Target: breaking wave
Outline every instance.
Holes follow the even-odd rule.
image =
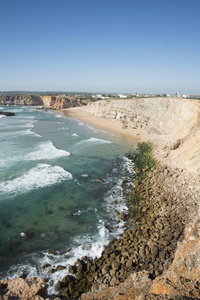
[[[63,181],[72,179],[72,174],[68,172],[62,168],[58,166],[53,166],[46,164],[38,164],[37,166],[31,169],[27,172],[21,176],[11,180],[5,181],[0,183],[0,195],[11,194],[12,196],[12,194],[16,195],[17,194],[26,193],[32,190],[45,187],[50,186]]]

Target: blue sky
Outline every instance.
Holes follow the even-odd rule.
[[[0,90],[61,91],[144,93],[174,93],[179,90],[183,93],[200,94],[200,0],[125,0],[121,1],[115,0],[19,0],[0,0]]]

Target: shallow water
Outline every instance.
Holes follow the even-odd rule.
[[[65,118],[60,114],[41,111],[36,112],[35,108],[27,107],[2,107],[6,111],[12,111],[17,114],[13,117],[0,117],[0,124],[0,258],[0,274],[1,278],[18,276],[25,270],[29,276],[47,276],[46,272],[40,270],[43,264],[49,262],[53,265],[62,264],[67,265],[83,255],[96,256],[100,255],[104,245],[123,230],[123,224],[117,222],[117,215],[122,211],[127,209],[123,199],[120,184],[126,172],[133,172],[133,167],[131,163],[125,156],[128,151],[135,148],[131,141],[126,140],[107,132],[84,123],[72,118]],[[55,281],[62,277],[66,270],[49,275]],[[47,249],[57,251],[53,254],[48,254]],[[65,252],[68,248],[72,248],[66,255]]]

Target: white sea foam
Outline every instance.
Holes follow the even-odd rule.
[[[13,109],[10,107],[5,109],[7,110],[5,111],[18,112],[22,112],[23,110],[23,108],[17,109]]]
[[[11,180],[5,181],[0,183],[0,195],[9,194],[17,194],[29,192],[29,191],[40,188],[50,186],[63,181],[72,179],[72,174],[66,171],[62,168],[58,166],[53,166],[46,164],[38,164],[37,166],[31,169],[27,172],[21,176]]]
[[[63,115],[63,113],[59,114],[54,115],[58,118],[61,118]]]
[[[7,117],[4,115],[0,115],[0,118]]]
[[[28,135],[32,135],[36,136],[41,137],[40,135],[35,133],[36,132],[31,131],[31,128],[30,128],[26,130],[16,131],[9,132],[9,131],[1,133],[2,138],[3,137],[10,138],[16,138],[20,136]]]
[[[76,137],[80,136],[76,133],[74,133],[70,136]]]
[[[11,125],[7,126],[6,124],[6,128],[10,130],[10,129],[25,128],[29,128],[30,129],[34,127],[33,123],[34,123],[34,121],[32,122],[27,123],[23,124],[19,124],[15,123]]]
[[[24,114],[22,118],[20,115],[20,118],[23,122],[23,119],[35,119],[35,116],[30,115],[24,116]],[[17,116],[16,115],[16,117],[17,117]]]
[[[70,153],[64,150],[57,149],[50,140],[39,144],[37,148],[32,152],[28,154],[23,158],[26,160],[38,160],[49,159],[53,159],[61,157],[69,156],[70,154]]]
[[[92,137],[93,138],[86,139],[88,140],[83,140],[79,142],[75,145],[76,147],[79,146],[86,146],[90,145],[103,144],[110,144],[113,142],[106,140],[100,139]]]
[[[48,288],[49,295],[55,293],[54,285],[66,275],[69,274],[67,269],[61,270],[61,271],[50,274],[47,273],[50,268],[56,268],[56,266],[61,265],[65,266],[72,265],[77,261],[77,259],[85,255],[92,258],[99,257],[107,244],[108,244],[108,236],[109,238],[108,230],[106,229],[104,221],[100,219],[98,226],[98,231],[96,236],[91,236],[87,235],[75,237],[73,241],[73,245],[71,249],[67,254],[63,254],[57,251],[54,255],[47,252],[43,252],[43,256],[38,253],[31,253],[31,259],[32,263],[26,264],[20,264],[12,266],[9,270],[7,274],[9,278],[15,278],[19,276],[26,271],[29,277],[49,277],[53,283]],[[48,263],[52,266],[46,268],[45,270],[42,270],[41,266]],[[27,254],[24,261],[30,260]],[[39,268],[36,267],[39,266]]]

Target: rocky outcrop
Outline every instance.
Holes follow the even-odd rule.
[[[44,104],[44,107],[48,108],[57,109],[65,109],[65,108],[81,106],[88,104],[91,101],[88,99],[82,99],[73,97],[65,96],[41,96],[42,99]]]
[[[45,298],[47,287],[47,285],[44,279],[40,278],[30,278],[26,279],[20,278],[15,278],[17,279],[5,280],[1,280],[0,283],[0,299],[5,300],[12,299],[19,300],[17,299],[26,300],[42,300],[44,296]]]
[[[15,113],[12,112],[0,111],[0,115],[11,116],[15,116]]]
[[[102,100],[88,105],[83,109],[96,116],[119,121],[124,129],[125,128],[141,129],[145,132],[144,139],[152,142],[155,147],[155,154],[156,158],[162,160],[173,168],[178,167],[184,169],[200,174],[200,101],[196,100],[190,100],[178,98],[145,98],[143,99],[121,100]]]
[[[5,95],[1,95],[0,98],[0,105],[18,105],[22,106],[31,105],[29,106],[38,105],[43,105],[43,101],[41,97],[37,95],[30,95],[29,94],[25,95],[11,96]]]
[[[0,98],[0,105],[8,105],[13,106],[11,105],[27,106],[25,105],[32,106],[44,106],[44,108],[53,109],[62,109],[72,107],[82,106],[87,105],[90,101],[90,99],[84,98],[78,98],[66,96],[52,96],[36,95],[32,95],[28,94],[26,95],[11,96],[5,95],[1,95]]]
[[[196,219],[198,220],[186,228],[185,233],[185,237],[183,242],[179,243],[178,248],[176,252],[174,261],[170,267],[163,275],[156,278],[150,290],[151,293],[162,295],[173,295],[186,297],[191,298],[200,298],[200,220]]]

